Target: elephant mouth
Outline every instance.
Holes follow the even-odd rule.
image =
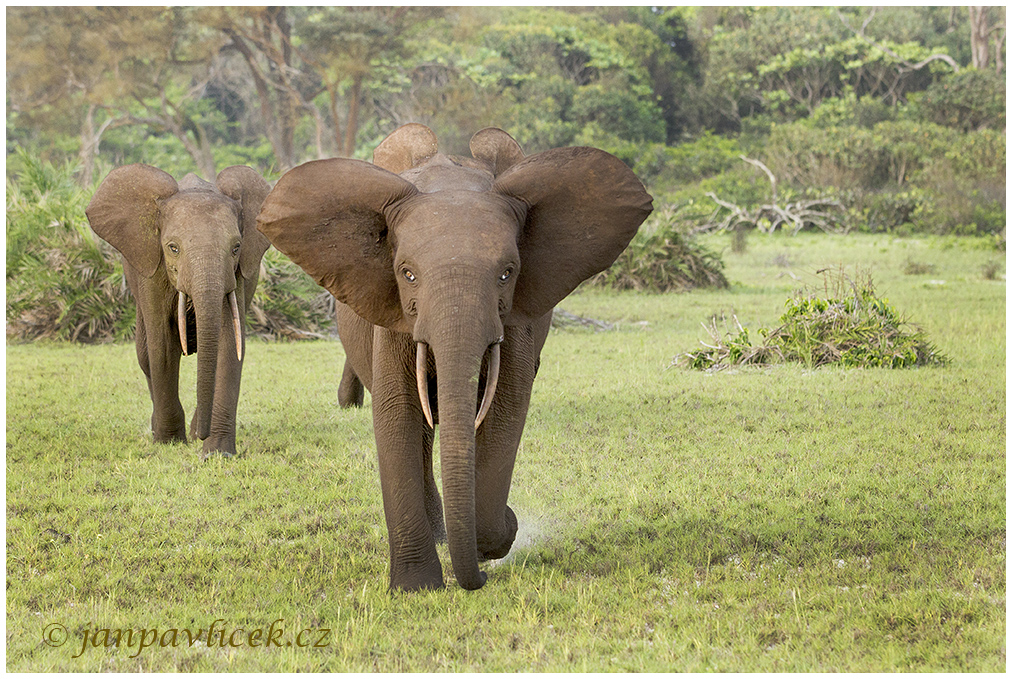
[[[489,358],[488,368],[483,396],[475,418],[474,428],[476,432],[484,420],[489,410],[496,391],[499,376],[501,351],[500,347],[502,339],[490,345],[487,351]],[[428,355],[428,344],[419,341],[416,345],[416,381],[418,393],[423,413],[429,426],[435,428],[429,395],[427,371]]]
[[[189,332],[187,294],[179,290],[178,294],[177,321],[179,337],[183,355],[190,355],[188,339],[192,334]],[[230,307],[235,339],[237,359],[242,362],[243,357],[242,329],[236,294],[234,290],[227,295]],[[191,313],[189,317],[193,318],[194,331],[192,337],[196,340],[195,315]]]

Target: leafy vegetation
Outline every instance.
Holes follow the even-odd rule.
[[[799,292],[787,301],[779,326],[774,329],[760,328],[761,343],[753,345],[748,331],[734,318],[737,334],[720,335],[713,318],[708,331],[715,346],[706,345],[706,349],[679,355],[675,361],[695,369],[717,370],[736,365],[765,365],[784,362],[798,362],[811,369],[838,362],[845,367],[871,367],[900,368],[945,364],[948,360],[930,344],[921,330],[911,327],[886,300],[877,296],[870,277],[855,281],[841,271],[825,277],[826,296]],[[830,284],[836,289],[829,293]]]
[[[729,284],[723,273],[723,263],[718,254],[709,249],[686,232],[686,218],[682,213],[685,207],[675,208],[670,207],[651,215],[628,246],[610,268],[589,280],[588,285],[608,286],[620,290],[640,290],[654,292],[682,292],[699,287],[725,288]]]
[[[6,310],[8,338],[25,339],[46,338],[90,342],[122,339],[132,335],[135,312],[127,287],[119,254],[91,231],[84,214],[89,195],[73,181],[75,166],[69,163],[59,167],[21,151],[16,158],[23,168],[18,182],[7,181],[7,297]]]
[[[555,330],[545,346],[510,495],[520,521],[519,540],[509,558],[489,564],[485,589],[466,593],[452,582],[444,592],[392,595],[387,590],[387,545],[369,408],[343,411],[335,407],[343,354],[339,342],[249,343],[239,414],[239,459],[200,461],[199,444],[156,446],[149,440],[149,398],[131,346],[39,342],[7,347],[7,669],[11,671],[474,671],[1001,672],[1006,665],[1006,287],[980,274],[995,253],[985,238],[895,238],[880,234],[751,234],[747,252],[725,254],[729,289],[660,295],[585,286],[564,301],[572,314],[615,322],[613,331]],[[668,369],[673,348],[696,345],[700,318],[724,310],[749,327],[775,326],[785,297],[818,269],[838,265],[866,267],[896,307],[915,317],[951,362],[944,370],[808,369],[797,364],[715,373]],[[205,631],[191,647],[181,635],[178,646],[81,646],[83,633],[103,628]],[[207,639],[206,630],[219,618],[215,630],[264,629],[260,648]],[[192,412],[196,361],[186,358],[181,378],[183,406]],[[70,639],[60,648],[42,644],[43,632],[53,623],[64,625]],[[907,260],[934,264],[933,282],[903,272]],[[731,233],[700,237],[709,250],[725,250]],[[264,648],[271,624],[279,619],[283,645]]]

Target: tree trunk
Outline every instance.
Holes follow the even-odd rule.
[[[349,96],[349,110],[344,142],[343,149],[343,156],[349,158],[354,155],[357,132],[357,126],[363,80],[363,76],[356,74],[353,78],[351,90]]]
[[[980,70],[986,68],[988,62],[989,44],[988,7],[976,6],[969,6],[969,10],[972,66]]]
[[[94,115],[98,107],[96,104],[90,104],[82,125],[80,139],[81,143],[78,156],[81,164],[81,174],[79,182],[85,188],[90,188],[94,180],[95,160],[98,154],[102,136],[106,130],[126,124],[126,120],[110,117],[95,130]]]
[[[1001,75],[1004,69],[1004,57],[1003,53],[1005,48],[1005,40],[1006,30],[1004,26],[996,27],[994,41],[996,74]]]
[[[94,113],[97,107],[95,104],[90,104],[87,111],[81,130],[81,144],[79,152],[79,158],[81,166],[81,173],[80,184],[86,188],[91,186],[94,176],[94,160],[97,153],[99,141],[96,137],[94,126]]]

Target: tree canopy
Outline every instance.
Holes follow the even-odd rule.
[[[959,75],[968,69],[1001,77],[1004,66],[1004,8],[661,7],[538,8],[440,7],[13,7],[7,9],[8,144],[79,156],[83,181],[91,182],[96,160],[112,165],[144,158],[208,174],[230,162],[245,162],[276,174],[313,157],[364,156],[381,137],[404,121],[426,122],[457,146],[483,125],[503,126],[529,151],[580,143],[612,147],[657,144],[672,146],[710,132],[732,136],[768,125],[813,117],[824,103],[849,99],[902,107],[928,91],[925,116],[944,126],[1003,127],[1005,118],[993,111],[999,78]],[[963,110],[940,88],[948,81],[959,91],[973,93]]]

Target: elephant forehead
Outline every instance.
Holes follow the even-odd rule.
[[[239,222],[240,209],[237,202],[224,195],[205,192],[190,192],[178,194],[165,201],[161,207],[163,219],[162,226],[162,237],[174,235],[186,238],[207,236],[213,234],[229,237],[240,235]]]
[[[491,190],[493,174],[478,161],[450,157],[439,154],[422,165],[400,174],[403,178],[413,183],[420,192],[431,193],[449,190],[464,190],[481,192]]]
[[[240,205],[234,200],[221,194],[202,191],[179,192],[163,202],[161,209],[165,218],[177,221],[200,220],[222,220],[236,224],[240,213]]]
[[[399,205],[391,216],[391,222],[395,243],[402,243],[409,240],[441,238],[458,238],[468,241],[483,237],[494,238],[507,238],[515,243],[523,217],[523,206],[516,201],[497,194],[459,190],[417,195]]]

